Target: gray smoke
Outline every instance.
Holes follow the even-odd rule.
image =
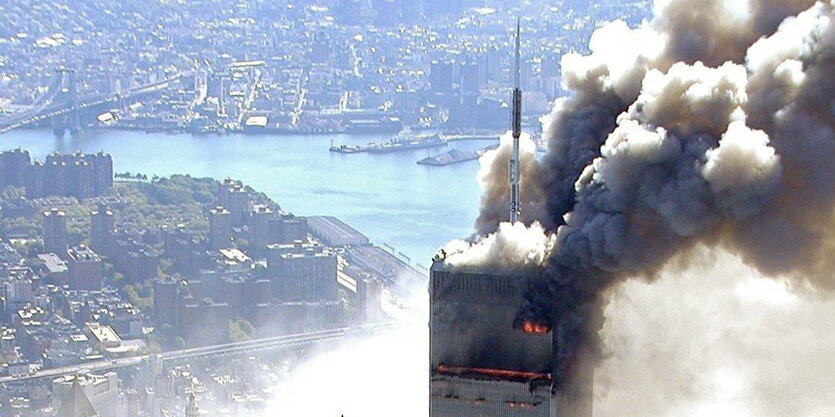
[[[663,69],[677,62],[693,63],[702,62],[710,66],[718,66],[728,61],[739,63],[744,61],[748,47],[761,37],[772,34],[786,17],[795,15],[813,5],[816,0],[751,0],[747,2],[730,0],[656,0],[655,5],[656,17],[652,24],[654,29],[668,38],[664,52],[658,61],[658,66]]]
[[[575,351],[597,349],[605,291],[635,276],[651,282],[672,257],[685,254],[698,246],[720,247],[738,255],[763,274],[786,280],[794,288],[827,289],[835,286],[830,274],[835,264],[835,92],[835,49],[834,2],[755,0],[747,1],[693,0],[657,0],[655,19],[634,30],[617,21],[597,31],[590,41],[590,56],[567,55],[562,62],[564,84],[572,94],[558,101],[544,123],[550,153],[524,181],[541,189],[522,198],[547,207],[545,217],[526,218],[526,222],[538,221],[556,235],[556,244],[544,266],[547,278],[532,287],[519,319],[548,321],[560,339],[559,360],[565,364]],[[482,216],[476,228],[483,233],[497,230],[496,216]],[[507,203],[484,198],[483,208]]]
[[[651,285],[636,279],[614,287],[607,294],[606,321],[600,333],[605,355],[596,372],[594,415],[600,417],[750,417],[829,416],[835,414],[835,399],[827,382],[835,369],[831,354],[835,346],[835,297],[809,297],[786,288],[783,282],[768,279],[727,252],[697,248],[685,263],[672,261]]]
[[[478,177],[479,183],[484,191],[478,219],[476,220],[477,234],[485,236],[496,231],[498,224],[507,218],[509,211],[509,162],[512,152],[512,136],[509,132],[500,137],[500,144],[497,149],[486,152],[479,160],[481,167]],[[539,219],[548,219],[543,190],[537,179],[543,176],[542,168],[536,158],[536,146],[528,134],[523,134],[520,138],[520,193],[529,196],[522,202],[521,213],[521,221],[526,224],[530,224]]]

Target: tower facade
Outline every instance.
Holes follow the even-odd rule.
[[[66,253],[68,261],[70,289],[93,291],[100,290],[102,286],[102,263],[100,257],[93,251],[83,245],[68,249]]]
[[[209,210],[210,236],[209,240],[212,249],[219,249],[231,247],[232,229],[232,219],[229,211],[222,207],[219,206]]]
[[[43,212],[43,230],[44,250],[48,253],[54,253],[63,259],[66,259],[66,253],[68,242],[68,234],[66,224],[66,217],[64,212],[56,208]]]
[[[552,394],[553,342],[549,329],[541,327],[514,326],[516,315],[523,303],[523,294],[529,281],[536,277],[535,273],[502,272],[479,268],[455,268],[439,260],[432,265],[430,283],[430,392],[429,405],[430,417],[449,417],[556,416],[556,397]]]
[[[111,251],[113,243],[113,236],[115,224],[113,214],[105,204],[99,204],[96,211],[91,214],[90,245],[93,250],[100,254],[111,256]]]
[[[9,185],[16,186],[22,186],[26,185],[26,179],[24,175],[25,167],[32,163],[28,152],[18,148],[10,151],[0,152],[0,185],[5,186]]]

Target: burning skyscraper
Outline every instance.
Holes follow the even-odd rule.
[[[445,248],[442,264],[451,264],[456,274],[474,267],[514,271],[535,270],[514,323],[546,324],[554,336],[553,391],[566,394],[562,399],[585,401],[590,373],[585,371],[622,348],[603,337],[607,305],[624,284],[636,279],[652,285],[664,269],[675,269],[698,258],[704,247],[730,252],[757,271],[803,291],[832,291],[835,178],[830,167],[835,159],[834,77],[835,0],[755,0],[739,1],[670,0],[655,2],[653,19],[631,28],[625,21],[613,21],[596,30],[589,41],[589,54],[569,53],[561,57],[561,79],[568,94],[555,100],[551,113],[542,119],[548,154],[538,158],[525,140],[520,157],[505,137],[498,150],[484,154],[479,180],[484,192],[474,238],[469,242],[453,242]],[[511,204],[510,224],[506,204],[522,192],[522,206]]]
[[[591,378],[577,376],[585,370],[583,366],[556,367],[555,354],[562,352],[555,343],[559,340],[546,319],[524,320],[519,315],[530,287],[541,281],[542,268],[511,268],[488,264],[461,264],[449,262],[443,251],[432,266],[430,284],[430,417],[549,416],[587,417],[591,415]],[[518,221],[521,210],[520,188],[521,91],[519,80],[520,32],[517,23],[512,119],[512,155],[508,166],[510,198],[507,228],[525,227]],[[554,382],[559,378],[564,377],[571,372],[571,386]]]
[[[550,416],[555,414],[552,410],[552,337],[547,326],[530,324],[525,328],[514,328],[514,320],[522,302],[526,284],[531,276],[489,269],[465,268],[460,270],[438,259],[432,267],[430,286],[430,417],[501,416]]]
[[[560,346],[560,340],[571,340],[552,330],[549,320],[541,317],[536,320],[520,320],[519,315],[531,286],[541,281],[542,270],[538,268],[509,268],[493,265],[458,264],[448,258],[438,257],[432,266],[430,284],[430,417],[485,417],[514,416],[591,417],[593,370],[589,365],[594,353],[584,347]],[[525,226],[507,224],[508,228]],[[565,360],[566,351],[570,358]]]

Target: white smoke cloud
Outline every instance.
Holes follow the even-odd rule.
[[[830,298],[812,298],[791,292],[786,283],[767,278],[728,252],[700,248],[684,265],[673,262],[665,267],[657,281],[651,284],[633,279],[611,290],[611,300],[605,311],[606,323],[601,333],[607,355],[596,371],[595,416],[600,417],[739,417],[830,416],[835,414],[835,401],[829,381],[835,369],[831,354],[835,346],[835,302]]]
[[[830,23],[831,17],[827,15],[826,6],[822,3],[818,3],[809,9],[795,16],[789,17],[782,22],[776,32],[770,36],[759,39],[748,48],[746,56],[746,66],[754,73],[762,71],[772,70],[783,61],[790,60],[799,60],[803,57],[809,57],[816,48],[816,44],[823,35]]]
[[[788,107],[796,100],[807,80],[807,67],[814,59],[815,52],[822,48],[821,40],[832,23],[828,8],[824,3],[819,3],[796,16],[789,17],[781,24],[776,32],[755,42],[747,51],[746,65],[750,72],[749,92],[751,99],[747,112],[757,128],[774,129],[774,118],[783,116]]]
[[[732,120],[745,120],[742,107],[747,101],[747,75],[745,67],[728,62],[717,68],[710,68],[698,62],[692,65],[676,62],[666,73],[656,69],[649,71],[644,79],[641,92],[637,99],[630,107],[629,113],[633,118],[654,126],[661,126],[686,136],[702,133],[706,133],[715,136],[721,134]]]
[[[328,350],[312,354],[306,361],[291,371],[289,377],[275,388],[275,395],[261,414],[265,417],[281,416],[330,417],[341,416],[386,417],[394,415],[409,417],[426,417],[428,409],[429,347],[424,315],[423,320],[384,334],[339,342]]]
[[[589,42],[589,48],[592,53],[588,55],[569,53],[562,57],[561,62],[563,88],[582,94],[597,95],[607,91],[612,91],[623,100],[630,101],[634,99],[645,73],[661,53],[664,47],[664,40],[648,27],[644,26],[636,29],[629,28],[625,22],[617,19],[594,32]]]
[[[552,251],[556,240],[556,236],[547,234],[541,225],[536,222],[529,227],[520,222],[514,223],[505,222],[500,224],[497,232],[478,238],[473,242],[455,240],[445,245],[442,250],[446,255],[446,264],[456,267],[481,266],[488,268],[507,269],[523,269],[541,267]]]
[[[702,171],[702,176],[710,185],[717,198],[718,205],[735,218],[743,219],[758,212],[779,181],[781,170],[779,159],[774,149],[769,146],[768,136],[762,131],[750,129],[741,122],[733,122],[720,140],[718,148],[707,151],[707,162]]]

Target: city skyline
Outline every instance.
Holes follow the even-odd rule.
[[[2,67],[10,76],[0,87],[0,96],[10,97],[0,109],[18,116],[0,126],[0,131],[26,123],[43,124],[38,115],[60,112],[65,108],[81,109],[45,122],[59,129],[88,127],[148,129],[200,133],[239,131],[252,133],[395,132],[405,127],[466,133],[504,129],[512,69],[511,24],[521,14],[528,35],[521,69],[527,122],[536,129],[535,117],[547,111],[548,102],[563,94],[559,76],[560,55],[586,49],[586,40],[598,19],[624,18],[635,23],[646,17],[646,1],[622,2],[591,9],[566,5],[567,15],[548,2],[535,2],[520,10],[501,3],[482,5],[428,1],[415,3],[416,13],[391,0],[372,1],[341,0],[321,3],[289,2],[270,6],[259,2],[249,7],[220,1],[214,9],[160,7],[153,16],[140,13],[144,21],[156,23],[158,29],[122,32],[120,26],[102,25],[100,31],[63,33],[45,26],[26,25],[26,15],[9,10],[8,41],[0,49],[9,58]],[[104,17],[94,10],[69,20],[79,27],[91,27]],[[127,3],[112,13],[128,27],[134,24],[129,18],[133,5]],[[117,37],[120,47],[104,42],[101,36]],[[571,25],[571,31],[554,31],[559,25]],[[147,60],[131,61],[130,54],[145,56]]]
[[[835,7],[833,0],[529,0],[509,3],[492,0],[80,0],[20,0],[0,7],[0,415],[14,417],[261,417],[273,415],[455,417],[822,416],[835,409],[828,385],[835,312],[831,276],[835,219],[835,127],[833,70]]]

